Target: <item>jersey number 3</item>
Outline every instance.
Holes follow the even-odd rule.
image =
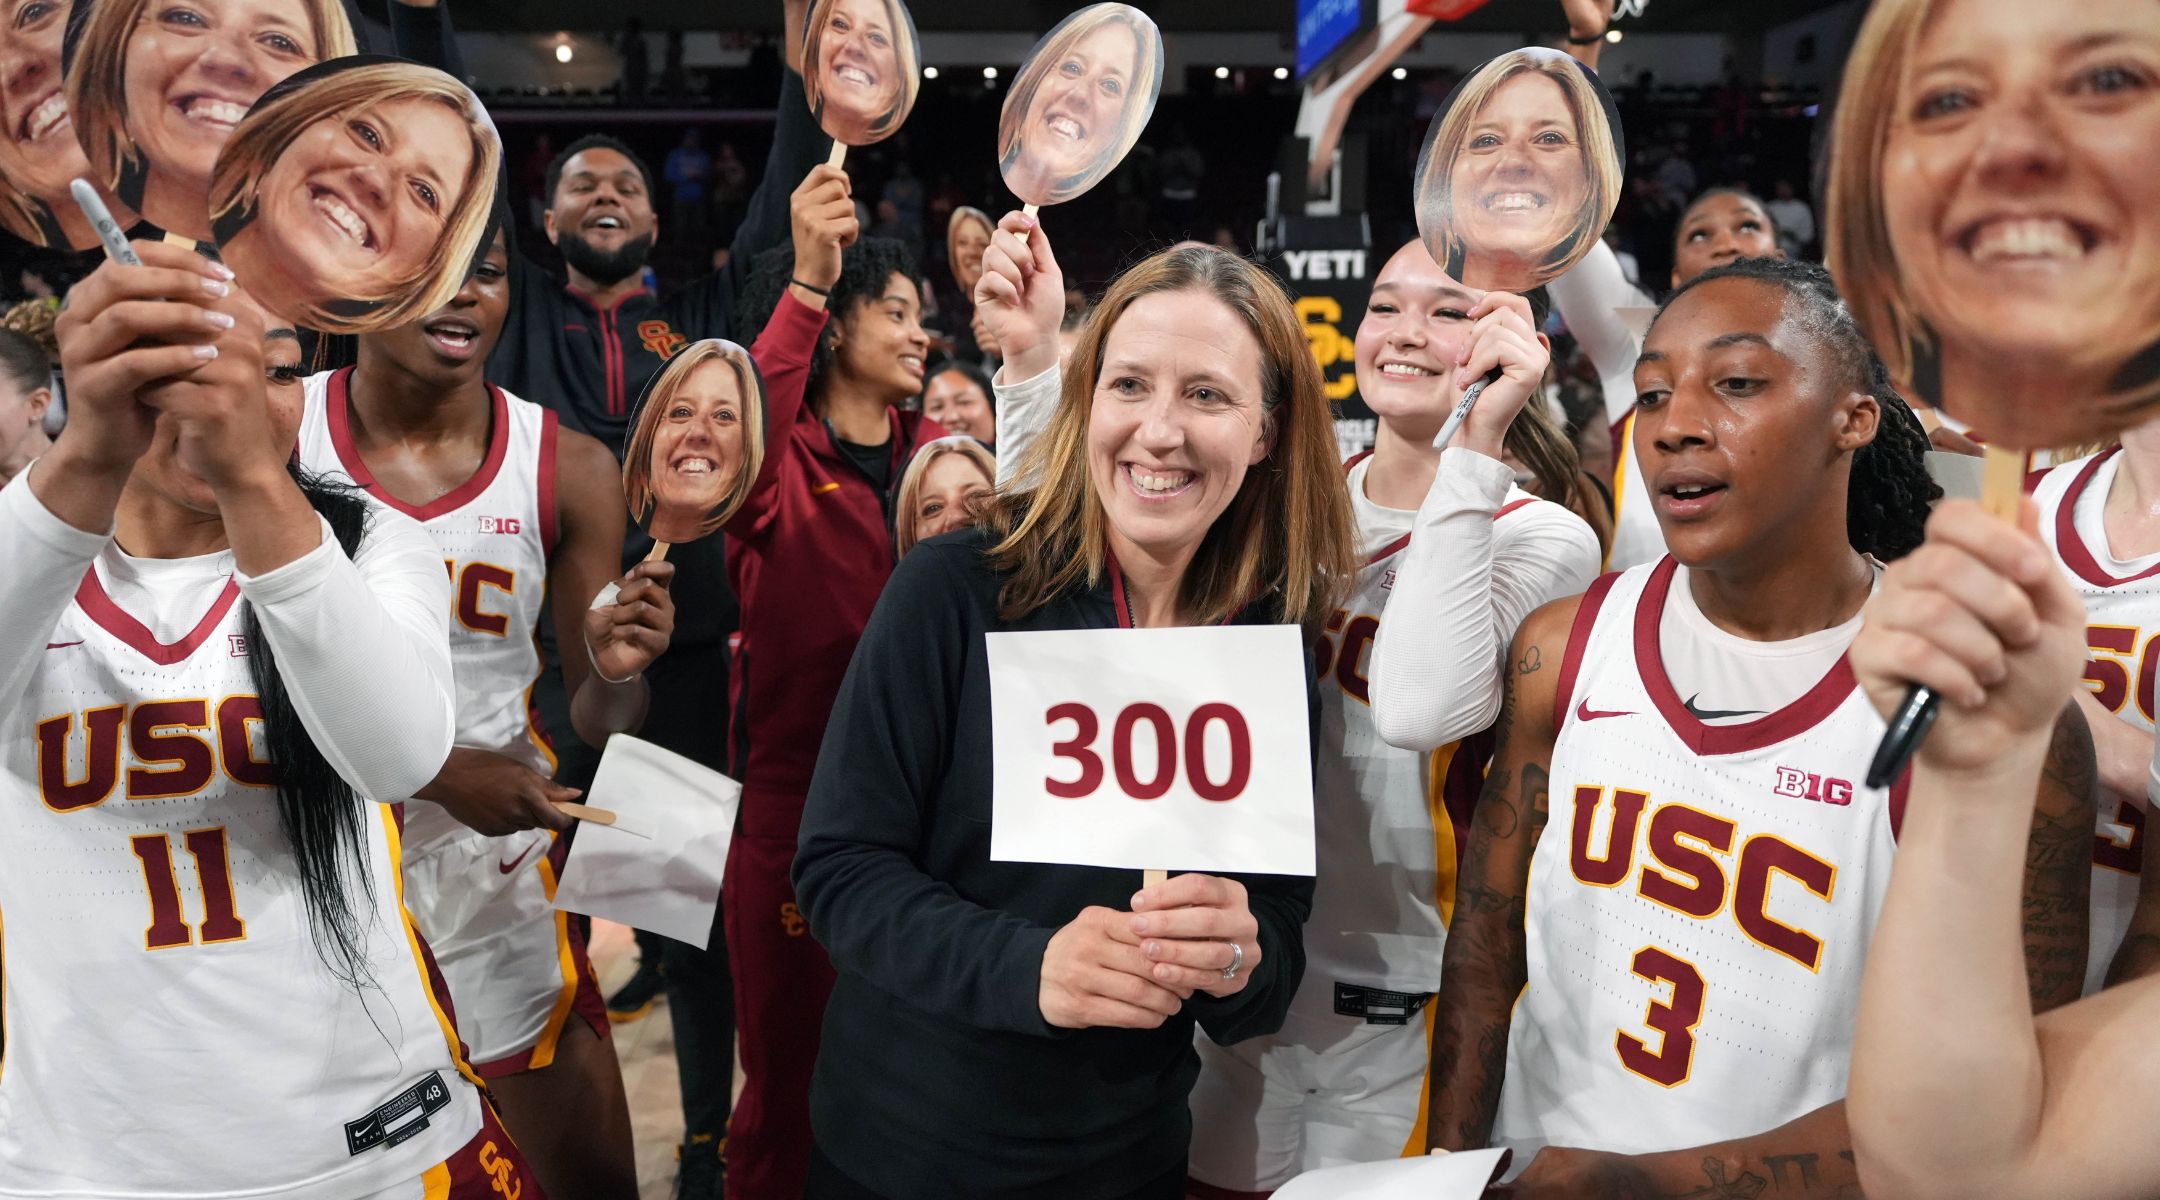
[[[237,914],[225,827],[190,830],[182,835],[183,846],[193,859],[204,912],[200,926],[191,927],[184,918],[178,879],[170,837],[162,833],[135,835],[130,842],[141,865],[149,894],[151,921],[145,932],[145,949],[150,950],[242,940],[246,935],[245,923]]]
[[[1654,1052],[1648,1043],[1622,1029],[1616,1036],[1616,1050],[1627,1070],[1669,1089],[1685,1082],[1690,1075],[1695,1038],[1693,1031],[1702,1018],[1705,991],[1702,977],[1693,965],[1655,946],[1640,949],[1630,964],[1635,975],[1655,983],[1669,984],[1672,990],[1668,1001],[1651,1000],[1644,1023],[1660,1037]]]

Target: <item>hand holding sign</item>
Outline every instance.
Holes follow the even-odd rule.
[[[920,84],[918,36],[911,15],[902,0],[818,0],[805,25],[803,51],[805,93],[815,119],[835,143],[830,164],[840,166],[847,147],[871,145],[892,135],[905,121],[916,101]]]
[[[1433,257],[1451,276],[1471,288],[1522,293],[1552,280],[1579,261],[1603,233],[1617,203],[1623,173],[1618,112],[1594,74],[1559,51],[1533,47],[1510,52],[1486,63],[1456,87],[1434,118],[1417,168],[1415,204],[1420,233]]]
[[[1101,3],[1079,10],[1060,22],[1038,43],[1020,69],[1003,105],[999,127],[999,163],[1005,183],[1031,209],[1072,200],[1102,181],[1128,154],[1153,112],[1161,86],[1163,49],[1157,25],[1141,10],[1123,3]]]

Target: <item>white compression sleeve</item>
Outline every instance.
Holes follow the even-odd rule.
[[[1061,367],[1048,369],[1027,380],[1011,383],[1006,382],[1006,369],[1002,367],[993,382],[997,407],[997,434],[998,487],[1004,489],[1018,481],[1017,474],[1022,455],[1048,426],[1057,406],[1061,391]]]
[[[1562,506],[1538,502],[1496,523],[1514,475],[1506,464],[1459,446],[1444,451],[1435,480],[1419,509],[1373,647],[1369,674],[1373,716],[1383,740],[1405,749],[1430,750],[1488,728],[1497,716],[1502,701],[1502,660],[1521,621],[1541,605],[1583,591],[1597,575],[1600,555],[1595,535],[1583,520]]]
[[[52,632],[96,556],[112,538],[111,532],[91,533],[75,528],[53,514],[32,492],[28,476],[40,467],[35,462],[8,486],[0,488],[0,631],[0,711],[14,711]]]
[[[403,514],[376,508],[357,557],[348,559],[326,526],[322,544],[303,557],[258,577],[236,576],[244,598],[254,606],[305,728],[335,770],[363,795],[381,801],[399,801],[416,793],[440,770],[453,744],[455,709],[447,626],[452,595],[440,552],[422,526]]]
[[[1653,301],[1626,279],[1615,252],[1601,241],[1574,267],[1546,285],[1554,306],[1599,375],[1606,403],[1608,419],[1616,424],[1624,419],[1635,398],[1631,373],[1640,350],[1634,332],[1618,312],[1619,307],[1652,307]]]

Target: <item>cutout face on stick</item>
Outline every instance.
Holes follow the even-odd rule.
[[[340,0],[74,0],[89,7],[72,52],[66,91],[91,180],[162,230],[210,242],[209,191],[220,152],[244,114],[269,88],[311,65],[356,52],[352,20]]]
[[[764,449],[762,380],[747,350],[733,342],[709,338],[682,348],[649,386],[637,412],[625,456],[623,479],[626,503],[642,529],[658,543],[673,544],[694,541],[717,532],[740,506],[762,465]]]
[[[76,137],[61,70],[63,39],[74,0],[0,0],[0,230],[39,246],[85,248],[98,244],[98,238],[68,193],[71,180],[89,175],[89,166]],[[125,223],[124,207],[112,204],[108,194],[107,201]]]
[[[1020,69],[1003,106],[999,128],[999,162],[1006,185],[1025,203],[1040,206],[1062,203],[1083,194],[1107,176],[1133,147],[1152,114],[1161,86],[1163,51],[1161,36],[1154,22],[1138,8],[1123,3],[1102,3],[1073,12],[1040,41]]]
[[[812,111],[824,132],[842,145],[865,146],[882,140],[898,130],[913,108],[919,89],[919,41],[912,18],[902,0],[819,0],[812,9],[804,33],[805,90]]]
[[[2105,440],[2160,410],[2160,181],[2160,3],[2064,0],[2038,6],[2013,0],[1875,0],[1847,62],[1831,138],[1825,221],[1828,265],[1902,390],[1976,430],[1991,444],[2017,449],[2056,448]]]
[[[235,127],[212,176],[211,221],[223,259],[269,310],[298,325],[334,333],[369,333],[409,323],[442,306],[458,291],[485,244],[495,213],[494,194],[501,153],[496,130],[470,89],[441,71],[400,60],[370,57],[338,60],[309,69],[267,92]]]
[[[1435,116],[1417,167],[1415,204],[1420,234],[1432,256],[1454,278],[1473,288],[1521,293],[1545,284],[1578,262],[1601,236],[1618,202],[1623,162],[1618,112],[1594,74],[1560,51],[1532,47],[1509,52],[1485,63],[1457,86]]]

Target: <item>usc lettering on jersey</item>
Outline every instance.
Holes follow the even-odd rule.
[[[554,450],[558,428],[556,414],[490,386],[493,432],[481,466],[469,480],[426,505],[405,504],[376,482],[351,440],[349,388],[352,368],[312,376],[305,381],[306,406],[300,433],[300,460],[309,470],[358,485],[374,503],[399,510],[422,522],[442,552],[455,587],[450,646],[457,693],[457,745],[503,754],[548,777],[554,772],[554,757],[538,727],[530,693],[542,667],[534,632],[543,613],[549,560],[556,538]],[[435,804],[406,805],[406,836],[413,855],[426,855],[464,829]]]
[[[1513,1019],[1496,1138],[1526,1154],[1549,1144],[1633,1153],[1711,1142],[1770,1128],[1843,1096],[1862,967],[1889,873],[1903,791],[1861,787],[1869,757],[1884,728],[1843,660],[1809,692],[1783,709],[1743,725],[1709,726],[1694,718],[1677,695],[1659,657],[1659,622],[1676,567],[1669,559],[1601,578],[1584,599],[1570,637],[1555,700],[1559,731],[1550,766],[1549,819],[1533,855],[1526,927],[1528,982]]]
[[[2155,728],[2155,680],[2160,664],[2160,563],[2125,575],[2116,575],[2103,524],[2105,500],[2121,461],[2118,447],[2044,471],[2034,478],[2031,490],[2040,512],[2040,530],[2086,607],[2089,655],[2083,680],[2101,706],[2135,727],[2150,734]],[[2111,961],[2124,936],[2136,904],[2147,823],[2141,804],[2134,798],[2105,793],[2099,808],[2091,886],[2091,939],[2085,992],[2100,991]]]
[[[369,804],[361,878],[347,884],[361,925],[368,979],[358,990],[331,977],[312,937],[291,844],[283,832],[230,556],[136,561],[109,547],[79,585],[8,724],[0,801],[0,978],[6,1039],[0,1046],[0,1196],[244,1196],[278,1200],[345,1200],[413,1179],[463,1145],[480,1126],[480,1104],[425,958],[400,903],[398,836],[387,805]],[[161,1088],[148,1120],[143,1088]]]

